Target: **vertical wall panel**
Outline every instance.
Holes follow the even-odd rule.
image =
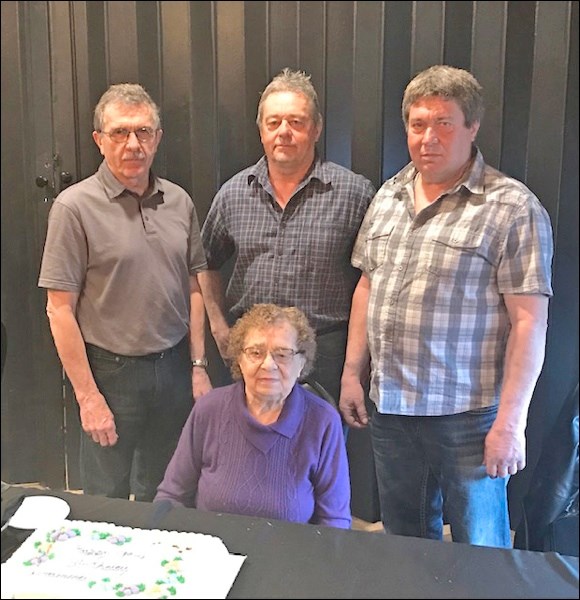
[[[444,33],[445,39],[444,54],[443,58],[445,63],[460,68],[471,69],[471,61],[472,23],[474,2],[456,0],[454,1],[445,2],[445,29]],[[521,4],[533,4],[531,3],[518,3]]]
[[[351,167],[352,113],[353,85],[353,3],[345,2],[328,2],[327,9],[327,42],[326,55],[327,59],[325,112],[326,118],[326,145],[322,152],[327,159],[347,167]]]
[[[50,337],[45,309],[45,294],[37,286],[39,260],[43,248],[47,214],[53,197],[54,173],[53,164],[52,83],[48,2],[9,2],[1,4],[2,46],[1,58],[2,118],[2,192],[1,199],[2,321],[6,327],[7,339],[6,361],[2,377],[2,481],[40,481],[48,485],[58,485],[63,482],[65,473],[62,380],[60,366]],[[47,185],[39,188],[36,184],[37,177],[44,178]],[[69,126],[74,129],[74,119]]]
[[[161,73],[162,97],[158,99],[162,109],[164,136],[161,143],[166,160],[166,176],[186,189],[191,190],[190,174],[192,165],[191,146],[191,124],[190,103],[192,95],[191,74],[190,17],[189,2],[165,2],[161,8],[161,32],[162,36]]]
[[[217,91],[219,142],[220,159],[219,164],[219,183],[222,183],[246,165],[246,128],[242,117],[246,113],[245,102],[245,39],[243,2],[227,1],[216,2],[216,25]]]
[[[472,71],[484,89],[486,110],[483,122],[478,135],[477,141],[488,164],[498,168],[500,159],[503,119],[503,88],[505,64],[505,35],[507,11],[505,2],[489,1],[491,2],[478,2],[474,14],[473,42],[472,51]]]
[[[270,67],[273,74],[277,73],[285,67],[289,67],[295,69],[298,67],[298,47],[297,43],[298,35],[298,15],[297,13],[299,2],[289,1],[275,1],[267,3],[270,5],[269,14],[269,47]]]
[[[420,1],[411,3],[414,5],[413,26],[412,34],[413,38],[412,45],[412,65],[413,71],[412,75],[425,68],[433,64],[438,64],[442,62],[443,58],[443,2],[435,1]]]
[[[139,73],[137,47],[138,49],[136,14],[136,2],[131,0],[122,2],[112,1],[105,2],[105,18],[106,34],[109,83],[133,82],[137,80]]]
[[[514,177],[524,180],[526,176],[526,168],[529,114],[530,107],[536,16],[536,8],[534,2],[509,2],[506,36],[506,55],[503,106],[503,127],[501,145],[501,157],[500,168],[504,169]]]
[[[312,1],[310,2],[299,2],[300,7],[299,18],[298,62],[301,69],[311,75],[313,85],[317,91],[320,105],[325,119],[326,93],[325,83],[326,79],[326,46],[327,40],[326,31],[326,2]],[[326,144],[326,121],[319,143],[319,147],[324,148]]]
[[[413,2],[385,2],[384,39],[384,48],[383,105],[384,105],[382,142],[383,152],[382,179],[373,183],[377,186],[400,170],[409,160],[406,142],[406,138],[401,113],[401,102],[405,88],[411,76],[411,56],[413,23]]]
[[[382,107],[383,37],[384,8],[383,3],[356,2],[355,18],[353,76],[353,116],[354,120],[352,140],[352,168],[355,172],[362,173],[372,181],[378,181],[381,176],[382,154],[381,155],[383,123],[382,119],[383,113]]]
[[[243,117],[247,144],[244,158],[247,164],[251,164],[257,161],[263,152],[256,123],[257,107],[261,93],[271,77],[271,72],[268,47],[268,2],[246,2],[244,18],[245,34],[245,48],[246,56],[245,67],[246,71],[245,86],[246,99],[245,110]]]
[[[214,3],[198,2],[191,5],[190,32],[191,73],[190,90],[191,114],[190,133],[191,159],[189,189],[192,194],[200,221],[204,220],[219,182],[218,177],[218,139],[217,120],[211,116],[217,114],[216,93],[215,27]]]

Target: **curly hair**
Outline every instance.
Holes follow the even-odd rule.
[[[234,379],[241,379],[242,376],[238,361],[243,350],[248,333],[254,330],[262,330],[277,324],[288,322],[297,332],[297,350],[305,357],[305,363],[300,375],[304,377],[312,371],[316,350],[316,340],[315,333],[303,312],[295,307],[283,307],[269,303],[256,304],[250,309],[235,323],[230,332],[227,355],[231,362],[230,369]]]
[[[470,127],[475,122],[481,122],[484,112],[483,89],[475,77],[468,71],[458,68],[445,65],[434,65],[415,76],[406,87],[402,103],[402,118],[407,131],[410,110],[411,106],[423,97],[434,96],[440,96],[450,100],[455,100],[463,112],[466,127]]]

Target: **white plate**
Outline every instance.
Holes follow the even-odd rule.
[[[40,527],[50,527],[57,524],[68,516],[70,512],[70,507],[66,501],[58,497],[50,496],[34,495],[36,496],[27,496],[10,520],[9,526],[22,529],[36,529]]]

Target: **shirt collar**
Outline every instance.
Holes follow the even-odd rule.
[[[330,170],[320,158],[316,150],[314,161],[311,167],[301,185],[305,185],[315,178],[324,184],[328,185],[332,181]],[[264,155],[256,164],[249,168],[247,181],[250,186],[255,179],[262,187],[266,187],[269,182],[267,157]]]
[[[483,194],[484,184],[485,163],[481,151],[474,145],[472,149],[472,153],[473,161],[471,166],[466,172],[461,180],[457,183],[456,187],[462,185],[468,189],[473,194],[479,195]],[[412,183],[418,172],[412,161],[391,179],[391,183],[400,191],[408,184]]]
[[[255,420],[247,408],[243,380],[235,383],[235,391],[236,403],[241,426],[247,428],[252,443],[264,451],[268,450],[277,436],[282,435],[290,440],[297,432],[304,414],[305,399],[303,387],[296,382],[285,402],[277,421],[269,425],[264,425]]]
[[[130,193],[127,189],[113,174],[107,164],[106,160],[103,160],[98,168],[97,175],[103,186],[108,197],[111,199],[117,198],[122,196],[126,193]],[[163,189],[162,181],[151,172],[150,173],[150,184],[152,181],[149,197],[151,197],[158,193],[163,194],[164,190]]]

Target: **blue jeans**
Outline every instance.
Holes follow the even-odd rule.
[[[488,476],[482,463],[485,437],[496,417],[497,406],[454,415],[431,417],[415,417],[373,413],[371,420],[371,436],[374,454],[383,524],[386,531],[395,534],[441,540],[443,536],[444,515],[450,526],[453,541],[493,547],[511,547],[507,493],[508,477],[492,479]]]
[[[189,344],[187,335],[180,343],[166,352],[144,357],[128,357],[115,354],[87,343],[87,355],[97,386],[105,398],[114,416],[118,440],[114,446],[103,447],[96,443],[85,433],[81,431],[81,481],[85,493],[110,497],[128,498],[130,493],[134,493],[137,501],[152,501],[167,465],[174,451],[183,426],[193,406]]]

